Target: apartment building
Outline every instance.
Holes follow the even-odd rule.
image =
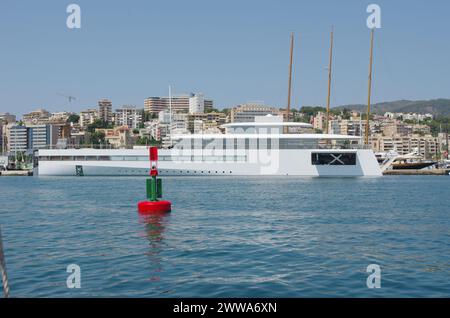
[[[98,117],[104,122],[108,123],[108,124],[112,123],[113,112],[112,111],[112,102],[108,99],[102,99],[98,101]]]
[[[166,97],[149,97],[144,100],[144,110],[149,113],[153,115],[157,115],[161,111],[169,110],[171,103],[171,108],[173,113],[179,112],[184,113],[189,113],[190,105],[190,99],[193,98],[191,104],[193,110],[201,109],[203,107],[203,112],[211,111],[213,108],[213,100],[204,98],[203,95],[197,94],[190,94],[188,95],[182,95],[172,96],[172,98]]]
[[[88,125],[94,123],[95,120],[99,118],[98,111],[95,109],[88,109],[80,112],[80,116],[79,123],[80,127],[84,128]]]
[[[247,103],[245,104],[239,105],[233,108],[230,113],[230,122],[254,122],[256,116],[264,116],[268,115],[277,116],[282,115],[279,109],[269,106],[258,104]]]
[[[123,106],[122,108],[118,109],[116,109],[115,114],[115,122],[117,126],[123,126],[125,125],[133,129],[139,128],[142,125],[143,121],[143,110],[141,109],[136,109],[136,107],[132,106]]]

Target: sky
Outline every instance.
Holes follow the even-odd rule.
[[[325,105],[327,93],[327,72],[330,28],[333,24],[335,31],[331,106],[366,102],[370,36],[366,23],[368,4],[375,3],[381,7],[381,28],[375,32],[373,87],[372,101],[378,102],[402,99],[450,98],[450,43],[449,0],[407,1],[317,0],[313,1],[287,0],[183,0],[146,1],[62,0],[45,1],[0,0],[0,112],[10,112],[19,115],[38,108],[44,108],[50,111],[76,111],[97,107],[97,101],[102,98],[112,99],[114,109],[126,104],[142,107],[144,99],[149,96],[167,96],[169,84],[174,94],[198,92],[213,100],[216,108],[232,107],[245,102],[260,102],[277,107],[286,106],[289,57],[289,38],[291,32],[295,32],[294,66],[292,102],[294,109],[304,105]],[[66,8],[73,2],[81,7],[81,29],[68,29]],[[78,98],[70,103],[62,95],[70,95]]]

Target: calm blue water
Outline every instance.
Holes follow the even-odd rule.
[[[173,202],[173,212],[168,216],[143,220],[138,217],[135,204],[145,196],[145,178],[127,177],[67,177],[63,178],[37,177],[0,177],[0,221],[2,225],[8,273],[13,297],[83,297],[106,296],[161,297],[226,297],[230,296],[277,297],[349,296],[380,297],[450,296],[450,176],[394,177],[372,179],[334,178],[315,179],[305,178],[172,177],[164,179],[165,197]],[[381,289],[367,289],[366,284],[366,267],[373,263],[381,265]],[[81,289],[68,289],[66,267],[73,262],[81,267]]]

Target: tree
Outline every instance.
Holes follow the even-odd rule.
[[[96,145],[105,143],[105,133],[100,131],[95,131],[90,134],[91,143]]]
[[[207,109],[206,108],[205,113],[216,113],[221,111],[215,108],[210,108],[212,109]]]
[[[151,137],[138,137],[137,141],[136,142],[137,145],[145,145],[154,146],[158,146],[162,143],[159,141],[158,141]]]
[[[151,120],[156,118],[159,117],[155,114],[145,111],[144,110],[143,121],[146,122],[151,121]]]
[[[72,114],[68,117],[67,122],[68,123],[78,123],[80,118],[80,116],[76,114]]]
[[[93,123],[88,125],[87,127],[87,131],[91,133],[92,133],[98,128],[104,129],[108,128],[112,128],[112,125],[105,122],[100,119],[96,119]]]
[[[318,106],[303,106],[300,110],[300,112],[308,116],[314,116],[319,112],[326,112],[326,108]]]

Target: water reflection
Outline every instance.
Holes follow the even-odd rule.
[[[162,265],[162,259],[161,255],[160,255],[164,248],[164,233],[168,224],[170,216],[166,213],[162,214],[156,214],[141,216],[139,218],[140,223],[144,224],[145,235],[149,242],[149,249],[147,253],[149,260],[149,267],[151,274],[149,281],[160,281],[160,274],[163,270]]]

